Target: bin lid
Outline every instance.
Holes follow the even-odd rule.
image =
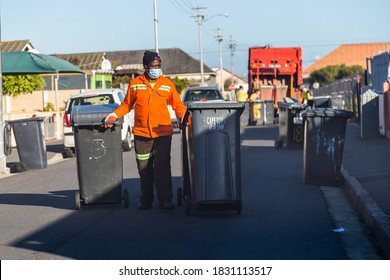
[[[306,109],[302,114],[303,117],[335,117],[350,118],[354,116],[353,112],[345,110],[330,108],[309,108],[311,109]]]
[[[304,110],[307,106],[306,104],[294,103],[282,102],[278,102],[278,107],[282,107],[288,109],[299,109]]]
[[[220,101],[222,102],[214,101],[209,101],[205,102],[199,101],[195,101],[187,104],[187,109],[189,110],[210,109],[229,109],[244,110],[245,108],[245,103],[233,101]]]
[[[272,100],[268,100],[259,99],[255,100],[251,100],[247,103],[276,103]]]
[[[116,104],[106,104],[102,105],[77,105],[73,107],[71,115],[71,122],[73,126],[86,125],[101,125],[107,115],[113,112],[120,105]],[[118,122],[119,125],[124,121],[122,117]]]
[[[11,124],[11,125],[15,123],[30,122],[40,122],[44,121],[45,118],[43,117],[35,117],[33,118],[28,118],[13,120],[5,121],[10,124]]]

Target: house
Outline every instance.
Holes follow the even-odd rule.
[[[67,100],[72,95],[85,89],[106,88],[111,87],[113,75],[129,75],[134,77],[143,73],[142,57],[145,50],[129,51],[94,52],[86,53],[64,54],[52,54],[55,56],[68,61],[85,71],[86,75],[74,74],[60,74],[58,82],[59,95],[58,95],[60,111],[63,110]],[[200,85],[201,80],[200,73],[200,62],[178,48],[160,49],[164,75],[172,78],[177,77],[181,79],[187,78],[191,86]],[[47,104],[56,104],[54,93],[55,74],[43,75],[46,85],[43,91],[36,92],[13,98],[9,96],[5,96],[3,112],[8,114],[15,113],[22,113],[27,116],[30,112],[43,111]],[[18,40],[20,41],[2,42],[2,51],[27,51],[39,53],[28,40]],[[204,75],[205,85],[216,85],[215,74],[211,68],[204,64]]]
[[[9,95],[2,96],[3,100],[3,106],[2,111],[7,114],[6,118],[10,118],[9,114],[20,114],[20,117],[26,117],[31,116],[32,112],[46,111],[46,108],[52,108],[56,102],[55,87],[56,79],[58,82],[58,88],[60,91],[60,100],[64,103],[69,97],[69,96],[78,92],[82,89],[86,89],[86,77],[84,74],[76,73],[62,73],[58,74],[41,74],[46,84],[42,91],[34,92],[30,94],[26,94],[16,97],[12,97]],[[18,40],[16,41],[1,42],[1,48],[2,52],[9,52],[24,51],[39,54],[40,52],[36,49],[34,47],[29,40]],[[62,107],[66,104],[62,104],[57,107]]]
[[[373,43],[351,44],[343,44],[325,56],[309,66],[303,70],[303,78],[307,78],[313,71],[318,70],[327,66],[345,64],[346,66],[359,65],[366,69],[366,59],[371,57],[381,52],[386,51],[390,49],[390,42],[383,43]]]
[[[241,85],[243,85],[244,89],[247,90],[248,86],[247,87],[248,81],[244,79],[233,73],[229,71],[224,68],[223,67],[221,72],[221,68],[217,67],[216,68],[212,68],[216,75],[216,82],[217,86],[221,89],[221,79],[222,79],[225,89],[227,84],[231,85],[233,79],[233,85],[234,83],[236,89]]]
[[[1,51],[4,52],[9,52],[26,51],[38,53],[38,52],[33,46],[30,42],[29,40],[17,40],[19,41],[14,41],[0,42],[1,46]]]
[[[100,64],[103,57],[111,63],[113,75],[120,75],[118,76],[128,75],[134,77],[143,73],[144,71],[142,61],[144,50],[135,50],[131,51],[118,51],[85,53],[67,54],[54,54],[58,57],[69,61],[85,71],[97,71],[101,70]],[[162,60],[162,67],[164,75],[171,78],[177,77],[181,79],[187,78],[191,86],[200,85],[201,81],[200,72],[200,65],[199,61],[193,58],[179,48],[170,48],[166,49],[160,49],[159,53]],[[215,73],[211,68],[204,64],[204,79],[206,85],[216,85]],[[99,73],[98,72],[91,74],[95,75]]]

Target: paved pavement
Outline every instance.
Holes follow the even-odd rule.
[[[390,259],[390,140],[383,137],[369,138],[362,139],[360,135],[360,126],[356,123],[348,123],[344,148],[342,172],[345,178],[345,184],[344,188],[349,195],[353,204],[361,215],[379,246],[383,251],[385,259]],[[47,142],[47,149],[48,165],[52,164],[62,160],[62,146],[60,141]],[[14,169],[16,164],[19,160],[18,154],[15,148],[9,157],[7,155],[7,165]]]
[[[345,188],[358,212],[360,213],[375,239],[382,250],[386,259],[390,259],[390,140],[383,137],[369,138],[361,138],[360,133],[360,126],[355,123],[348,123],[344,148],[342,172],[346,180]]]

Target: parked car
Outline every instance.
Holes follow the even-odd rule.
[[[199,86],[197,87],[191,87],[187,88],[182,98],[183,101],[186,105],[188,102],[199,101],[215,101],[219,100],[220,101],[224,101],[223,95],[221,93],[218,89],[217,87],[211,86]]]
[[[87,91],[71,96],[67,103],[63,119],[63,143],[65,151],[64,154],[65,157],[72,157],[75,152],[75,146],[73,129],[71,125],[71,122],[70,118],[72,109],[75,105],[93,105],[116,104],[120,104],[124,100],[125,94],[124,90],[118,89],[103,89],[99,90],[91,90]],[[132,127],[134,123],[133,113],[131,112],[124,116],[123,119],[122,131],[121,135],[122,139],[122,149],[125,151],[130,151],[132,148],[132,142],[134,138],[131,132]]]

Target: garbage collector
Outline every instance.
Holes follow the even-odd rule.
[[[253,116],[254,120],[259,120],[261,117],[261,103],[254,103],[253,106]],[[260,90],[257,90],[251,94],[248,99],[249,103],[251,101],[260,100]]]
[[[144,73],[130,81],[126,96],[124,100],[117,109],[105,118],[105,127],[108,128],[112,126],[110,123],[122,117],[133,109],[134,111],[134,126],[132,131],[134,136],[135,152],[136,159],[141,185],[141,194],[138,209],[143,210],[151,208],[154,197],[154,187],[155,187],[160,209],[175,209],[172,200],[171,151],[171,146],[173,130],[171,123],[171,116],[166,105],[170,104],[178,117],[182,119],[186,112],[186,108],[181,99],[172,81],[162,75],[161,64],[161,58],[157,52],[145,51],[143,58]]]
[[[308,106],[312,106],[313,104],[313,98],[308,88],[303,84],[301,85],[300,85],[299,89],[301,92],[301,96],[302,100],[301,103],[303,104],[307,104]]]
[[[246,91],[244,91],[244,89],[242,85],[241,86],[240,84],[239,89],[237,93],[237,101],[240,102],[246,102],[248,98],[248,95]]]

